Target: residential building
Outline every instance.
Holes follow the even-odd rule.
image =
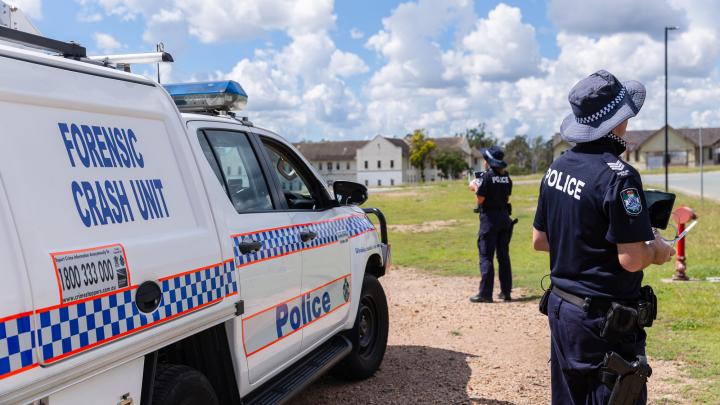
[[[402,139],[385,137],[379,134],[357,150],[357,172],[356,181],[371,187],[392,186],[417,181],[409,175],[410,164],[409,163],[409,145]]]
[[[700,164],[700,157],[702,153],[704,164],[720,164],[720,128],[684,128],[676,129],[668,126],[668,144],[669,164],[679,166],[696,166]],[[628,143],[628,147],[622,158],[638,169],[650,169],[663,167],[663,156],[665,149],[665,126],[657,130],[647,130],[627,131],[625,139]],[[553,157],[557,158],[573,145],[561,139],[560,135],[556,133],[553,138]],[[700,149],[700,141],[702,133],[702,152]]]
[[[410,147],[408,138],[395,138],[378,135],[368,141],[336,141],[302,142],[294,145],[329,182],[340,180],[356,181],[369,187],[377,187],[390,186],[419,182],[421,178],[419,170],[411,166],[409,159],[410,153]],[[479,153],[471,149],[465,137],[447,137],[445,138],[431,138],[437,145],[435,153],[442,150],[455,150],[460,152],[470,167],[474,170],[479,170],[481,161]],[[424,171],[426,181],[434,181],[441,180],[441,172],[431,163]]]
[[[296,143],[295,146],[311,163],[328,182],[340,180],[351,181],[357,181],[357,161],[356,157],[358,149],[366,144],[367,141],[322,141],[318,142],[306,142]]]

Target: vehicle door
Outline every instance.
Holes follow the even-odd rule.
[[[303,329],[302,350],[312,347],[334,333],[346,318],[352,282],[350,273],[349,224],[353,217],[350,211],[345,208],[338,207],[321,182],[299,155],[284,143],[269,137],[261,137],[276,183],[285,199],[293,228],[299,237],[302,251],[302,295],[289,304],[287,317],[279,317],[285,313],[278,312],[278,330],[283,327],[283,333],[291,333]]]
[[[299,255],[292,255],[293,236],[289,227],[290,215],[284,211],[284,202],[278,200],[263,171],[252,138],[237,125],[226,125],[214,123],[203,123],[215,127],[206,127],[190,123],[190,136],[195,138],[196,150],[217,226],[225,259],[232,258],[239,281],[240,298],[244,301],[244,313],[231,329],[231,337],[237,360],[246,358],[248,382],[251,385],[262,382],[299,353],[301,342],[301,334],[278,334],[276,326],[276,307],[300,294],[301,282],[301,260]],[[236,370],[239,376],[245,370]]]

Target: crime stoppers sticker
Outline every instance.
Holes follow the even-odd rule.
[[[53,261],[58,283],[61,305],[71,302],[122,289],[130,286],[130,274],[124,249],[120,243],[101,247],[51,254]]]

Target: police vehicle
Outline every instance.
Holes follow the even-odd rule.
[[[268,404],[286,401],[322,373],[330,370],[349,379],[367,378],[377,370],[384,356],[388,333],[387,302],[378,278],[384,275],[390,259],[385,222],[380,210],[358,208],[368,198],[365,186],[339,181],[328,187],[305,159],[284,138],[233,115],[248,99],[241,85],[231,81],[163,86],[142,76],[122,71],[141,56],[88,58],[83,47],[0,26],[0,38],[23,46],[0,45],[0,354],[0,404]],[[379,217],[379,232],[370,220],[369,212]],[[162,52],[157,61],[172,59]]]

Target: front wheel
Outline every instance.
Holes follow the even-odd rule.
[[[212,386],[204,374],[190,367],[183,365],[159,364],[155,380],[152,402],[153,405],[218,405],[219,402]]]
[[[341,377],[353,380],[365,379],[373,375],[379,367],[383,359],[386,350],[389,327],[389,321],[387,301],[383,288],[375,276],[365,274],[354,328],[346,333],[346,337],[351,341],[353,348],[350,354],[335,367],[334,372]]]

